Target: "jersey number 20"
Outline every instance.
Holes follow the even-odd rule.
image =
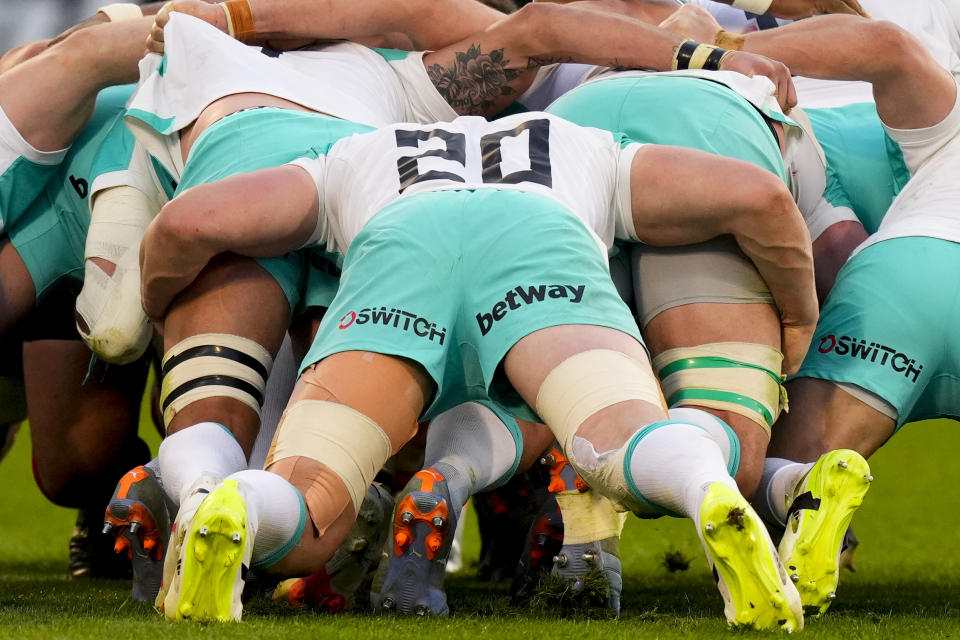
[[[525,122],[513,129],[484,135],[479,142],[482,161],[482,179],[485,184],[514,184],[530,182],[552,187],[552,181],[549,146],[549,119],[539,119]],[[402,148],[417,147],[419,142],[437,138],[444,142],[445,149],[428,150],[412,156],[403,156],[397,159],[400,182],[400,193],[416,183],[436,179],[443,179],[462,183],[466,182],[464,177],[453,172],[430,170],[421,174],[418,164],[420,158],[436,157],[457,163],[466,168],[466,138],[464,134],[438,129],[429,131],[415,130],[395,130],[397,145]],[[529,132],[528,152],[530,169],[514,171],[504,174],[502,170],[502,142],[504,138],[515,138],[525,131]]]

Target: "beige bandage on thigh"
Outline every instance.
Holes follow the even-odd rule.
[[[782,356],[780,351],[767,345],[738,342],[724,342],[691,347],[684,347],[666,350],[654,358],[653,363],[669,406],[697,406],[729,411],[745,416],[768,431],[782,410],[787,409],[787,398],[781,374]]]
[[[258,343],[247,338],[228,334],[200,334],[185,339],[174,346],[164,356],[162,367],[161,404],[165,425],[169,425],[176,413],[188,405],[203,399],[218,397],[232,398],[248,406],[259,415],[272,362],[271,354]]]
[[[391,453],[390,439],[374,421],[348,406],[323,400],[299,400],[285,411],[265,465],[271,467],[286,458],[299,457],[309,458],[329,468],[345,484],[356,513],[360,508],[368,487]]]
[[[159,211],[162,204],[134,187],[118,186],[99,192],[94,198],[91,210],[91,221],[87,236],[85,251],[85,272],[83,288],[77,299],[76,311],[83,323],[78,322],[78,331],[87,345],[99,358],[115,364],[125,364],[137,360],[147,348],[154,331],[141,305],[139,251],[140,243],[146,228]],[[113,263],[117,266],[111,276],[90,258],[102,258]]]
[[[633,275],[634,297],[637,315],[643,329],[657,315],[673,307],[695,303],[764,304],[773,305],[774,301],[765,282],[751,261],[745,256],[731,237],[722,237],[703,243],[678,247],[656,247],[638,244],[633,246],[631,258]]]
[[[547,375],[538,392],[536,403],[537,412],[552,430],[574,468],[588,485],[610,497],[618,510],[637,510],[642,506],[632,495],[627,484],[623,469],[626,445],[611,451],[597,452],[590,441],[576,435],[579,428],[588,418],[601,410],[624,401],[640,400],[665,409],[657,381],[645,364],[617,351],[606,349],[594,349],[577,354],[563,361]]]

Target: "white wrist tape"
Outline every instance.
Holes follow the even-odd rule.
[[[105,14],[111,22],[118,22],[137,19],[143,17],[142,11],[139,5],[128,3],[113,3],[99,8],[96,12]]]
[[[153,330],[141,306],[139,251],[140,241],[146,228],[159,209],[159,204],[134,187],[121,186],[105,190],[97,195],[93,202],[85,252],[86,263],[83,289],[77,299],[77,312],[89,330],[78,327],[81,337],[98,357],[111,363],[124,364],[135,361],[147,349]],[[110,276],[89,258],[100,258],[115,263],[116,269]]]
[[[772,0],[733,0],[731,7],[738,9],[761,15],[766,13],[772,4]]]

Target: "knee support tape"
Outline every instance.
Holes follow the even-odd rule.
[[[168,351],[163,360],[162,367],[161,407],[166,425],[173,419],[174,415],[188,405],[202,399],[214,397],[229,397],[244,403],[259,414],[269,373],[272,365],[272,358],[266,349],[254,341],[242,337],[226,334],[201,334],[184,339]]]
[[[537,412],[551,428],[567,455],[571,454],[574,435],[584,421],[602,409],[627,400],[641,400],[657,406],[663,406],[663,399],[655,379],[640,362],[620,352],[606,349],[594,349],[577,354],[563,361],[546,376],[538,392],[536,403]]]
[[[656,356],[653,362],[669,406],[698,406],[730,411],[747,417],[768,431],[782,410],[787,409],[787,398],[781,374],[782,354],[775,348],[760,344],[733,342],[670,349]]]
[[[575,436],[581,424],[598,411],[615,404],[629,400],[640,400],[663,407],[663,399],[655,379],[642,363],[620,352],[603,348],[580,353],[565,360],[548,374],[541,386],[536,401],[537,412],[551,428],[576,471],[589,485],[612,499],[616,510],[635,510],[640,506],[629,491],[623,471],[626,447],[598,454],[590,441]]]
[[[371,419],[346,405],[322,400],[301,400],[288,408],[282,419],[272,448],[267,458],[267,467],[284,458],[305,457],[317,461],[332,470],[346,486],[356,513],[360,508],[368,487],[391,453],[391,442],[385,432]]]
[[[83,288],[77,300],[77,313],[86,325],[86,330],[78,322],[78,331],[85,342],[98,357],[111,363],[122,364],[133,362],[141,356],[149,344],[153,330],[141,306],[139,251],[140,242],[145,230],[160,208],[160,204],[139,190],[132,187],[121,186],[108,189],[98,194],[93,204],[85,251],[86,264]],[[117,267],[112,275],[108,275],[89,258],[101,258],[113,262]]]

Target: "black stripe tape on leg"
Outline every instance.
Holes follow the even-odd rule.
[[[265,366],[257,359],[241,351],[229,347],[214,345],[201,345],[190,348],[171,358],[163,365],[161,374],[165,376],[175,367],[186,360],[197,357],[211,356],[220,357],[240,363],[252,369],[266,381],[268,372]]]
[[[225,386],[237,389],[246,393],[253,397],[259,405],[263,405],[263,393],[254,385],[246,381],[231,376],[219,375],[210,375],[197,378],[184,383],[174,389],[164,400],[162,404],[162,410],[165,411],[171,403],[181,396],[194,389],[204,386]]]

